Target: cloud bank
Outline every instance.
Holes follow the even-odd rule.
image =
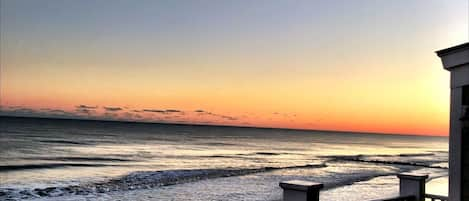
[[[50,118],[62,118],[81,119],[104,120],[133,121],[138,121],[162,123],[176,123],[199,124],[222,124],[226,123],[230,124],[235,123],[239,123],[240,117],[216,113],[201,109],[194,110],[170,109],[131,108],[112,106],[96,106],[84,104],[74,106],[71,110],[51,108],[42,108],[38,109],[21,106],[6,106],[0,107],[0,115],[7,116],[41,117]]]

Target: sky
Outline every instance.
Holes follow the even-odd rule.
[[[449,72],[444,71],[434,51],[463,43],[468,41],[469,4],[467,0],[307,0],[257,0],[253,1],[231,0],[210,1],[180,0],[172,1],[68,0],[0,0],[0,115],[121,120],[155,122],[247,126],[410,134],[447,135],[449,119]]]

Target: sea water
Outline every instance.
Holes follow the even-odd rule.
[[[358,200],[375,199],[396,195],[398,191],[398,181],[394,175],[405,172],[428,173],[431,179],[428,189],[444,194],[447,179],[448,141],[447,137],[432,137],[296,130],[213,126],[160,124],[121,122],[5,117],[0,117],[0,200],[199,200],[281,200],[282,189],[277,185],[281,181],[298,179],[324,183],[325,187],[321,194],[321,200]]]

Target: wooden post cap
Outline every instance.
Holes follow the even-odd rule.
[[[290,190],[303,191],[305,192],[313,190],[318,190],[322,188],[323,188],[324,185],[322,183],[318,183],[306,181],[298,180],[292,180],[288,181],[280,182],[280,187],[285,190]]]
[[[429,177],[428,174],[422,174],[406,173],[400,173],[402,174],[398,174],[397,177],[400,179],[419,180],[425,180]]]

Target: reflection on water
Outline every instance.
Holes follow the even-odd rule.
[[[217,185],[218,177],[233,176],[237,174],[224,175],[220,171],[227,169],[238,171],[238,177],[229,177],[233,182],[230,187],[237,186],[240,190],[244,184],[259,189],[265,188],[268,195],[278,195],[279,191],[276,185],[278,181],[289,178],[307,178],[338,186],[345,185],[346,181],[358,181],[363,177],[370,179],[382,175],[391,175],[399,172],[426,169],[434,175],[446,174],[447,160],[447,139],[438,137],[424,137],[389,135],[356,134],[339,132],[302,131],[275,129],[268,129],[148,124],[88,121],[32,119],[0,117],[2,122],[0,141],[2,148],[0,152],[0,189],[5,188],[21,189],[28,188],[65,187],[78,184],[82,190],[91,184],[109,186],[109,180],[116,179],[130,175],[143,176],[137,172],[166,171],[159,174],[150,174],[161,179],[162,175],[175,174],[173,179],[180,183],[184,183],[178,170],[188,170],[192,174],[207,169],[215,170],[206,178],[205,185]],[[431,180],[429,190],[442,194],[438,186],[444,182],[444,178]],[[360,157],[360,160],[381,161],[386,163],[369,164],[358,160],[344,160],[343,155]],[[299,168],[309,164],[326,164],[328,167],[321,167]],[[184,179],[198,180],[185,172]],[[260,168],[262,171],[246,173],[243,171]],[[444,169],[432,168],[425,167],[438,166]],[[240,194],[249,197],[241,190]],[[423,164],[417,168],[416,163]],[[172,187],[181,191],[180,187]],[[340,165],[334,165],[340,160]],[[303,170],[297,172],[295,168]],[[152,183],[147,185],[161,185]]]

